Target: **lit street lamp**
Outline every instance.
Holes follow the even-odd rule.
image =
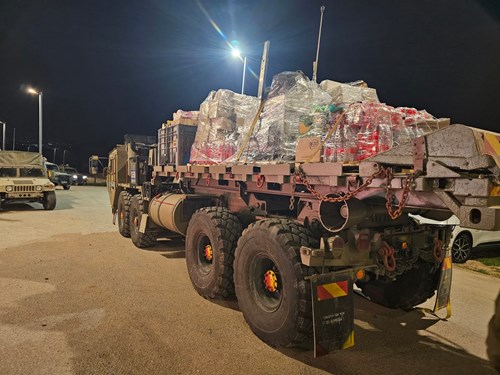
[[[42,94],[44,94],[40,91],[37,91],[30,87],[25,91],[30,94],[34,95],[38,95],[39,101],[39,153],[42,154]]]
[[[245,80],[246,71],[247,59],[245,55],[243,58],[243,68],[242,87],[241,94],[244,94]],[[236,48],[234,48],[233,47],[232,52],[233,57],[236,57],[242,59],[240,50]]]

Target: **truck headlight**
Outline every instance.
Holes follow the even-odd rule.
[[[7,192],[12,192],[13,190],[13,186],[11,185],[7,185],[5,189],[6,189]]]
[[[87,176],[85,175],[84,174],[82,178],[85,180],[87,179]]]
[[[78,177],[77,175],[73,175],[72,178],[76,180]]]
[[[43,187],[40,185],[36,185],[35,190],[38,191],[42,191]]]

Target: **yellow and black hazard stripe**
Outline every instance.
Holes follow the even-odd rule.
[[[500,135],[498,134],[487,132],[483,132],[484,138],[484,152],[490,155],[495,156],[500,156]]]

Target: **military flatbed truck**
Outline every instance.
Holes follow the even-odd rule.
[[[47,172],[42,155],[37,153],[21,151],[0,151],[0,208],[10,202],[40,202],[45,210],[53,210],[56,205],[55,185],[48,179]]]
[[[157,146],[149,144],[141,149],[120,145],[110,152],[107,179],[113,215],[118,215],[119,231],[140,248],[153,246],[159,238],[179,234],[185,236],[186,264],[192,284],[199,294],[207,298],[225,298],[235,294],[246,321],[257,336],[272,346],[291,346],[314,342],[315,353],[319,355],[331,349],[350,347],[353,343],[353,321],[352,292],[354,283],[373,301],[387,307],[407,309],[419,305],[439,291],[435,309],[449,307],[449,291],[451,279],[451,259],[449,255],[450,226],[419,225],[407,214],[416,214],[441,221],[455,213],[463,227],[487,230],[500,230],[499,158],[485,153],[483,132],[461,125],[451,125],[364,160],[354,165],[337,162],[316,163],[181,165],[162,165],[158,163]]]

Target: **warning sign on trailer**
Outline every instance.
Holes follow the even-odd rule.
[[[353,283],[349,275],[345,274],[342,275],[330,273],[332,274],[316,275],[311,278],[313,317],[314,339],[314,356],[317,357],[328,353],[333,350],[340,349],[345,349],[354,345],[354,326],[353,287]]]

